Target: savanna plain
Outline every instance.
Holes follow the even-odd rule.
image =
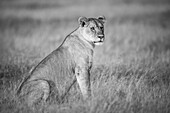
[[[2,0],[0,3],[0,113],[35,113],[39,112],[54,113],[170,113],[170,5],[168,0],[68,0],[28,0]],[[74,85],[68,94],[64,102],[58,102],[56,97],[45,105],[34,108],[29,107],[23,102],[19,101],[15,94],[17,87],[24,77],[26,72],[27,72],[38,63],[47,55],[59,46],[68,34],[78,27],[78,23],[77,20],[79,16],[93,17],[97,17],[103,15],[106,17],[107,21],[105,25],[105,43],[101,46],[96,46],[94,54],[94,59],[93,66],[91,70],[91,81],[92,95],[91,100],[83,101],[81,93],[77,84]]]

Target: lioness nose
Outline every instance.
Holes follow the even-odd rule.
[[[104,35],[98,35],[98,38],[102,39],[103,37],[104,39]]]

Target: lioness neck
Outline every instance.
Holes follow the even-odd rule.
[[[78,28],[73,31],[73,32],[68,35],[65,41],[66,41],[65,44],[67,44],[67,42],[70,43],[72,43],[74,46],[76,43],[81,45],[82,46],[87,48],[93,50],[95,46],[93,42],[90,42],[86,40],[81,32],[81,30],[78,26]],[[70,45],[69,43],[68,45]],[[67,41],[68,40],[70,41]]]

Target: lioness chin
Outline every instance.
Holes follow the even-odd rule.
[[[101,45],[105,39],[104,34],[104,29],[105,17],[101,16],[97,18],[91,18],[81,17],[78,19],[79,25],[79,27],[67,36],[61,45],[55,50],[46,57],[36,66],[31,70],[23,80],[19,86],[17,92],[17,94],[27,99],[28,104],[32,104],[39,100],[44,100],[45,102],[50,95],[50,94],[53,87],[58,91],[59,91],[59,95],[62,96],[69,91],[74,82],[77,81],[84,99],[88,98],[91,94],[90,81],[90,70],[92,66],[93,52],[95,45]],[[71,84],[67,84],[70,83],[71,81]]]

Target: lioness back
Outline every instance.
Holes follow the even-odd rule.
[[[50,81],[54,81],[59,84],[66,80],[61,78],[70,76],[73,77],[73,73],[72,69],[75,67],[75,64],[72,58],[71,59],[71,54],[69,53],[68,48],[63,47],[59,47],[58,49],[54,51],[50,54],[37,65],[31,73],[29,81],[35,80],[35,79],[39,80],[37,79],[42,79]],[[63,81],[61,80],[65,80]],[[65,76],[66,75],[68,76]]]
[[[98,45],[103,43],[105,37],[104,36],[104,25],[105,19],[102,15],[98,18],[92,18],[80,17],[78,21],[79,23],[79,27],[67,36],[63,42],[60,46],[41,61],[35,68],[30,71],[26,77],[22,82],[19,87],[17,91],[17,94],[27,99],[26,101],[31,105],[39,100],[41,100],[45,101],[49,98],[52,88],[53,88],[58,91],[57,92],[59,97],[61,97],[67,93],[76,80],[79,85],[81,91],[84,98],[85,99],[91,96],[90,79],[90,70],[92,66],[93,52],[95,45]]]

